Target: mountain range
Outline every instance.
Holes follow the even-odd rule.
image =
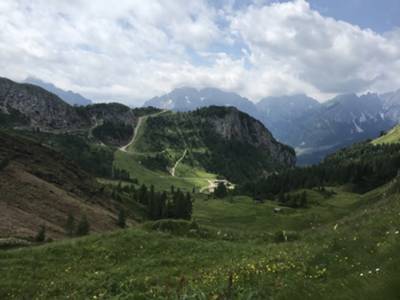
[[[257,109],[251,101],[235,93],[230,92],[226,92],[216,88],[206,88],[199,90],[189,87],[183,87],[175,89],[169,93],[159,97],[155,97],[145,102],[144,107],[150,106],[165,109],[176,111],[187,111],[194,110],[201,107],[213,106],[232,106],[253,116],[257,115]]]
[[[0,281],[0,299],[54,298],[54,295],[83,299],[117,298],[164,299],[188,297],[218,299],[248,298],[261,299],[331,299],[333,294],[339,299],[375,299],[397,299],[400,276],[399,244],[400,140],[399,126],[375,140],[358,143],[330,155],[321,163],[309,168],[295,167],[296,157],[294,149],[278,141],[262,122],[228,103],[176,112],[171,110],[149,107],[133,109],[115,102],[74,107],[41,87],[0,78],[0,261],[5,278]],[[313,146],[342,140],[351,133],[358,136],[370,134],[395,114],[397,92],[384,97],[374,94],[340,96],[322,105],[303,95],[262,100],[270,126],[289,126],[293,132],[282,132],[297,141],[308,141]],[[303,123],[314,130],[301,136]]]
[[[146,101],[143,107],[153,107],[181,112],[192,111],[202,107],[215,106],[229,106],[234,107],[261,121],[271,132],[277,140],[296,149],[298,164],[303,165],[313,164],[320,161],[327,155],[341,148],[366,139],[376,138],[383,131],[387,131],[400,121],[400,90],[383,94],[368,93],[360,96],[353,94],[340,95],[323,103],[303,94],[274,97],[266,97],[255,103],[235,93],[223,91],[216,88],[197,89],[189,87],[176,88],[169,93]],[[33,112],[35,108],[24,105],[24,93],[37,92],[36,87],[41,86],[45,91],[34,107],[44,107],[30,116],[31,127],[35,124],[44,129],[45,122],[49,127],[70,128],[71,124],[75,126],[93,126],[97,119],[101,119],[108,114],[107,121],[115,118],[119,121],[123,118],[125,124],[132,124],[134,116],[129,116],[124,113],[120,114],[121,110],[131,114],[130,110],[124,105],[116,104],[109,106],[95,105],[85,110],[76,110],[66,105],[67,100],[72,105],[85,105],[92,103],[78,94],[61,90],[53,85],[31,77],[25,80],[32,83],[19,86],[22,92],[19,96],[13,88],[17,84],[6,80],[0,82],[3,86],[0,91],[7,91],[7,98],[13,98],[12,104],[7,110],[14,110],[6,118],[16,118],[19,113],[19,125],[23,124],[26,113]],[[51,112],[45,109],[50,107],[47,100],[50,95],[58,95],[52,107],[57,103],[59,108]],[[49,124],[49,117],[55,113],[59,114],[58,118],[50,118],[54,124]],[[119,137],[120,143],[127,137]]]
[[[78,93],[76,93],[72,91],[66,91],[58,87],[53,84],[34,77],[28,76],[23,82],[27,83],[42,87],[44,89],[58,96],[63,100],[69,104],[72,105],[83,106],[88,105],[93,103],[92,100],[86,98]]]
[[[272,133],[278,140],[295,148],[298,155],[299,164],[310,164],[318,162],[328,154],[340,148],[365,139],[377,137],[383,131],[387,131],[400,121],[400,90],[380,95],[371,93],[359,96],[355,94],[340,95],[328,101],[321,103],[306,95],[294,95],[275,97],[266,97],[255,103],[234,93],[226,92],[213,88],[197,90],[192,88],[179,88],[165,95],[148,100],[143,106],[152,106],[171,109],[177,111],[185,111],[211,105],[234,106],[260,120]]]
[[[38,86],[25,83],[17,83],[5,78],[0,78],[0,127],[4,127],[62,135],[85,137],[85,143],[96,143],[111,149],[124,146],[134,136],[142,154],[140,163],[147,168],[169,174],[184,150],[188,155],[180,160],[184,164],[221,175],[232,180],[240,180],[254,176],[261,176],[273,172],[278,169],[293,166],[296,160],[294,150],[278,142],[261,122],[231,106],[227,107],[212,106],[194,111],[176,113],[151,109],[133,109],[118,103],[104,103],[85,106],[71,106],[56,95]],[[223,95],[221,91],[210,89],[204,91],[212,95]],[[70,145],[66,145],[65,155],[71,155]],[[82,162],[80,154],[75,156],[83,166],[88,162]],[[246,101],[239,97],[232,104]],[[143,116],[158,112],[161,114],[151,117]],[[133,129],[140,132],[141,138],[136,137]],[[256,156],[258,161],[252,161]]]

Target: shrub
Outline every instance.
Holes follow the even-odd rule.
[[[46,238],[46,229],[44,225],[41,225],[37,234],[35,237],[35,241],[38,242],[44,242]]]
[[[126,219],[125,212],[122,208],[119,212],[118,217],[117,225],[122,228],[125,228],[126,226]]]
[[[65,228],[66,235],[72,237],[74,235],[75,231],[75,219],[71,212],[70,214],[69,212],[66,223]]]
[[[159,220],[151,223],[146,223],[146,227],[151,230],[155,230],[170,233],[176,235],[186,235],[195,236],[202,235],[202,231],[198,225],[195,221],[179,220],[168,219]]]
[[[400,193],[400,176],[398,175],[392,182],[389,187],[388,190],[388,194],[391,195]]]
[[[224,182],[219,182],[218,185],[214,191],[214,196],[217,198],[224,198],[226,197],[228,193],[225,185]]]
[[[76,231],[76,235],[79,236],[83,236],[88,234],[90,230],[90,225],[86,216],[87,215],[83,215],[77,227]]]
[[[20,247],[24,247],[31,246],[31,242],[30,242],[26,240],[15,238],[0,238],[0,249],[8,249]]]

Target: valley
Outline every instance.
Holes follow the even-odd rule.
[[[26,249],[16,251],[0,252],[0,261],[2,268],[8,270],[0,282],[0,297],[5,298],[35,297],[50,298],[60,294],[74,298],[119,298],[132,297],[145,299],[199,297],[215,298],[222,297],[262,299],[271,297],[281,299],[292,299],[328,297],[334,299],[383,299],[395,299],[398,289],[400,263],[396,254],[399,249],[399,204],[397,196],[381,197],[385,187],[361,196],[336,189],[336,197],[327,200],[310,190],[311,197],[320,204],[304,210],[290,210],[278,214],[273,211],[277,204],[267,201],[259,205],[247,197],[235,197],[224,200],[208,200],[199,194],[195,199],[193,222],[149,223],[134,228]],[[26,272],[20,273],[22,267]]]
[[[0,0],[0,300],[346,300],[400,300],[400,1],[257,0],[40,1],[36,0]]]
[[[294,149],[278,141],[263,123],[234,107],[209,106],[189,111],[174,111],[150,107],[133,109],[117,103],[73,107],[63,102],[58,97],[39,88],[5,81],[15,91],[1,101],[0,158],[0,268],[5,271],[0,282],[0,299],[51,299],[56,298],[95,299],[396,299],[400,294],[400,261],[397,254],[400,248],[400,183],[399,179],[400,153],[398,126],[378,138],[354,143],[329,155],[318,165],[297,168]],[[23,108],[13,95],[20,95],[30,104]],[[66,116],[72,124],[59,121]],[[36,107],[37,113],[27,107]]]

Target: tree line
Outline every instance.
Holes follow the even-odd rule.
[[[323,162],[318,165],[306,167],[298,167],[286,170],[268,177],[245,183],[239,186],[238,193],[246,194],[254,197],[273,198],[277,195],[304,188],[308,189],[318,187],[351,184],[355,192],[363,193],[376,188],[388,182],[397,176],[398,171],[400,168],[400,144],[393,144],[375,145],[365,142],[340,151],[327,157]]]
[[[147,209],[147,218],[151,220],[156,220],[169,218],[174,219],[184,219],[191,220],[193,205],[192,200],[192,196],[190,192],[184,192],[172,186],[169,192],[165,191],[160,192],[156,192],[153,185],[148,186],[144,184],[137,188],[135,185],[125,185],[120,184],[112,186],[111,196],[118,201],[122,201],[123,197],[141,204]]]

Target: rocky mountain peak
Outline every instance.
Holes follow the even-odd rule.
[[[281,164],[288,166],[294,166],[296,159],[295,154],[293,149],[276,141],[269,130],[258,120],[243,112],[234,107],[224,107],[213,106],[201,109],[195,112],[204,115],[215,132],[221,136],[226,140],[231,141],[235,141],[243,144],[247,144],[264,151],[269,152],[273,160],[277,161]]]
[[[0,78],[0,107],[2,112],[7,114],[16,111],[25,116],[29,121],[29,127],[39,128],[43,130],[48,130],[52,129],[59,130],[68,130],[75,129],[88,125],[88,121],[77,112],[73,107],[66,103],[57,96],[40,87],[34,85],[17,83],[5,78]]]

